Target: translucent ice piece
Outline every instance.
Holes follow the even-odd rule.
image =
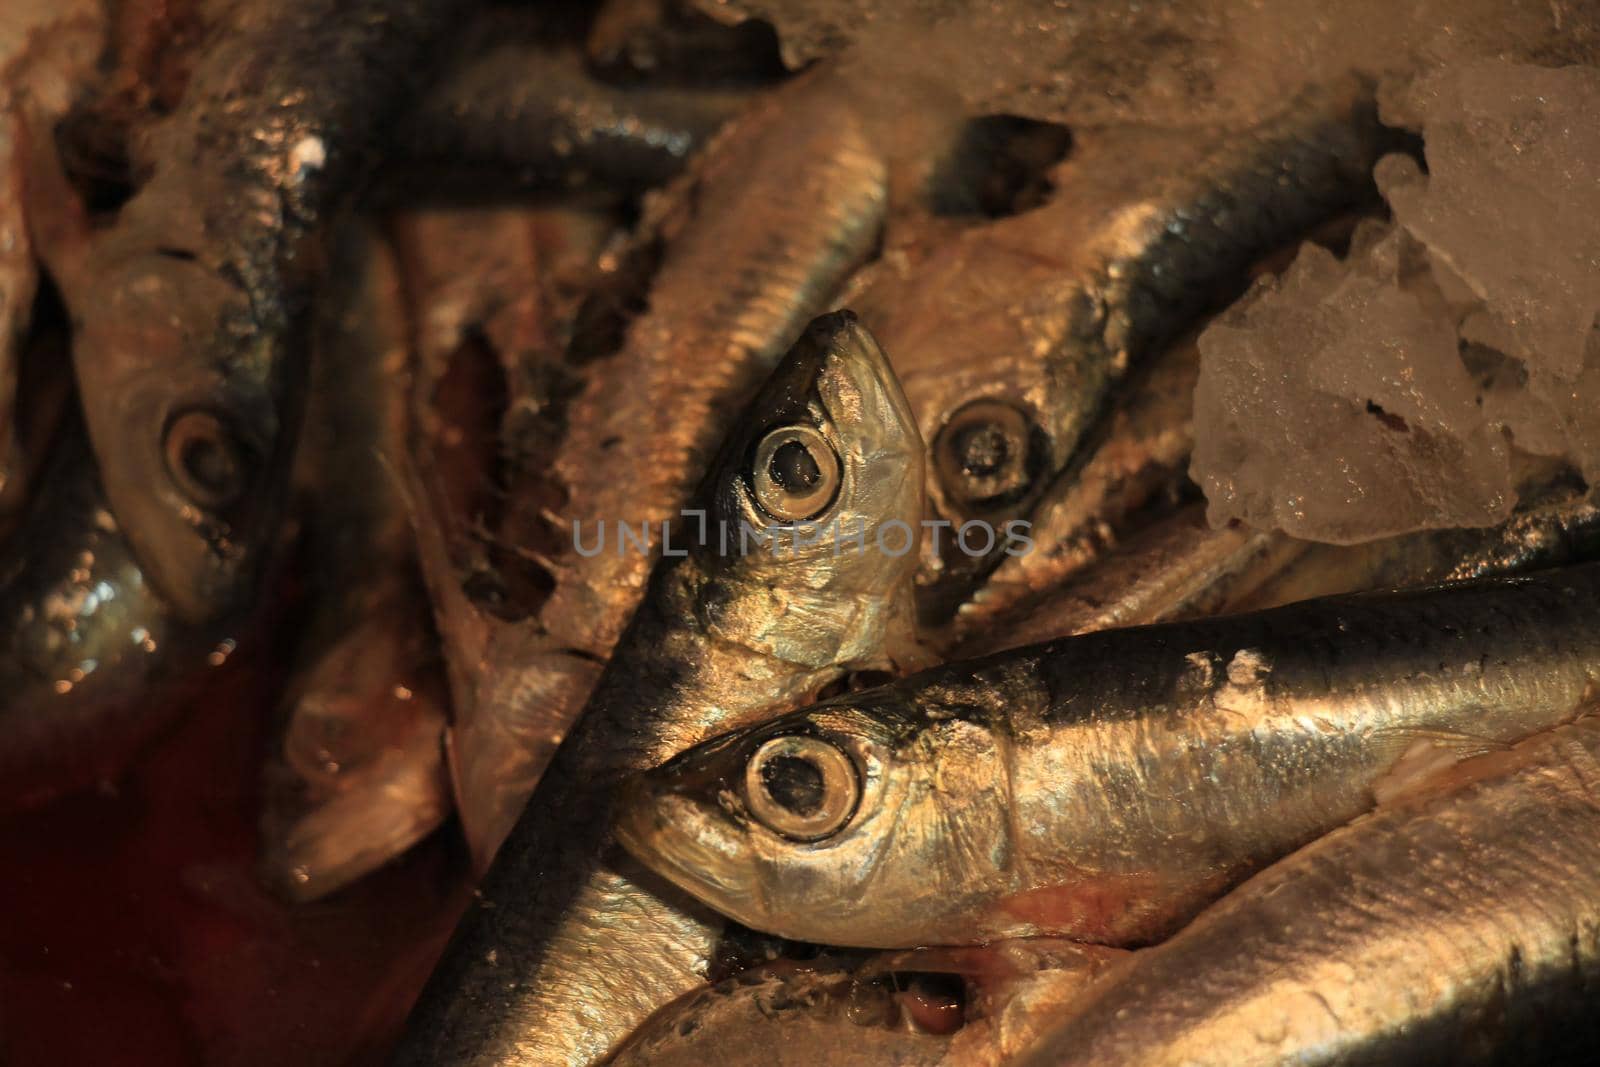
[[[1500,429],[1483,415],[1476,385],[1458,356],[1454,314],[1433,279],[1425,257],[1402,233],[1366,228],[1346,261],[1308,244],[1281,279],[1266,279],[1201,334],[1202,367],[1196,394],[1196,444],[1191,473],[1206,493],[1213,524],[1236,518],[1309,540],[1350,543],[1421,529],[1492,524],[1506,517],[1514,503],[1507,446]]]

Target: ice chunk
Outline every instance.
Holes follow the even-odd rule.
[[[1576,466],[1590,486],[1600,485],[1600,330],[1590,330],[1585,347],[1582,364],[1576,376],[1565,378],[1540,367],[1507,358],[1487,384],[1484,403],[1486,417],[1505,426],[1517,447],[1534,454],[1564,457]],[[1463,328],[1464,339],[1481,335],[1469,326],[1484,320],[1470,318]]]
[[[1600,69],[1531,67],[1504,60],[1472,60],[1385,89],[1383,117],[1421,131],[1428,168],[1398,154],[1381,160],[1375,175],[1396,221],[1358,226],[1345,262],[1308,249],[1281,283],[1267,285],[1201,335],[1202,368],[1196,403],[1197,442],[1192,471],[1206,490],[1213,522],[1235,517],[1311,539],[1344,542],[1435,526],[1482,525],[1502,517],[1513,502],[1506,438],[1524,452],[1565,458],[1600,485],[1600,163]]]
[[[1600,131],[1591,118],[1600,111],[1600,70],[1589,67],[1544,68],[1491,59],[1440,70],[1384,96],[1385,115],[1422,131],[1429,171],[1425,177],[1413,161],[1397,157],[1382,160],[1375,175],[1400,224],[1427,245],[1441,291],[1463,293],[1476,304],[1461,315],[1460,336],[1470,349],[1505,354],[1486,382],[1484,411],[1506,427],[1519,447],[1535,453],[1566,456],[1593,483],[1600,479],[1600,348],[1595,326],[1600,306]]]
[[[1582,373],[1586,346],[1600,303],[1600,122],[1600,69],[1586,67],[1546,68],[1488,59],[1448,68],[1417,80],[1409,90],[1386,102],[1386,116],[1420,124],[1428,167],[1426,177],[1410,158],[1394,156],[1380,162],[1375,176],[1398,221],[1428,247],[1434,259],[1455,274],[1504,326],[1510,353],[1570,383]]]
[[[1195,400],[1196,444],[1191,473],[1206,493],[1213,524],[1235,518],[1307,539],[1349,543],[1425,528],[1490,525],[1508,516],[1514,502],[1508,450],[1501,431],[1482,414],[1478,388],[1459,357],[1452,305],[1434,278],[1426,255],[1400,231],[1362,228],[1344,262],[1318,246],[1307,245],[1281,280],[1269,278],[1206,329],[1199,340],[1203,363]]]

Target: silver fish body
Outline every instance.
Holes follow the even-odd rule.
[[[789,85],[719,134],[684,182],[657,201],[655,226],[664,242],[664,258],[651,286],[648,311],[632,322],[621,350],[591,368],[585,390],[567,407],[568,432],[554,466],[567,498],[559,512],[571,525],[574,550],[553,561],[554,589],[534,620],[518,627],[495,627],[490,654],[474,653],[472,661],[497,666],[473,671],[456,686],[458,723],[451,735],[461,816],[476,858],[485,864],[514,822],[551,752],[590,693],[597,663],[605,660],[643,594],[652,561],[649,552],[616,550],[622,524],[634,531],[677,519],[712,457],[731,413],[747,401],[810,319],[822,311],[844,277],[871,252],[883,217],[885,172],[847,107],[826,81]],[[594,554],[575,549],[609,529],[612,545]]]
[[[603,1056],[648,1014],[700,983],[723,928],[720,920],[626,860],[611,844],[611,811],[622,779],[734,724],[751,723],[810,697],[850,668],[886,667],[913,630],[909,579],[916,557],[837,549],[828,528],[859,529],[870,540],[885,522],[911,523],[921,513],[923,448],[903,396],[881,351],[848,312],[817,319],[754,399],[694,498],[707,519],[704,538],[682,525],[683,547],[663,555],[646,594],[571,736],[566,740],[501,852],[413,1020],[402,1063],[586,1063]],[[781,535],[796,523],[810,523],[824,534],[813,544],[779,551],[738,543],[740,524]]]
[[[1231,610],[1249,610],[1364,588],[1380,588],[1453,581],[1531,570],[1594,558],[1600,554],[1600,506],[1586,496],[1550,488],[1525,487],[1517,510],[1503,525],[1485,529],[1426,531],[1354,546],[1313,545],[1280,572],[1250,591],[1227,599]]]
[[[965,641],[992,641],[1014,628],[1028,627],[1038,599],[1071,581],[1071,576],[1109,551],[1140,509],[1161,493],[1180,486],[1193,441],[1192,396],[1199,369],[1198,350],[1190,340],[1160,353],[1086,446],[1083,461],[1072,477],[1059,479],[1040,500],[1029,519],[1031,548],[1003,559],[961,606],[941,633],[943,643],[960,649]]]
[[[1194,317],[1238,284],[1254,261],[1372,195],[1369,172],[1379,146],[1373,108],[1360,86],[1350,83],[1303,94],[1270,120],[1246,129],[1210,129],[1178,137],[1173,131],[1131,127],[1084,131],[1071,156],[1052,173],[1056,188],[1044,207],[966,231],[861,295],[858,309],[895,357],[931,453],[929,495],[936,518],[957,523],[981,520],[996,526],[1029,516],[1044,490],[1068,467],[1113,390],[1134,365],[1193,325]],[[946,537],[941,552],[929,545],[921,575],[925,618],[944,619],[999,559],[998,552],[970,556]]]
[[[1371,808],[1379,783],[1397,767],[1438,746],[1457,752],[1522,737],[1574,717],[1600,678],[1600,566],[1586,565],[1519,578],[1314,601],[1247,615],[1090,634],[948,666],[723,738],[636,780],[619,819],[619,838],[635,856],[703,901],[753,928],[827,944],[888,947],[1050,934],[1120,946],[1156,941],[1252,871]],[[782,800],[758,771],[779,747],[807,762],[833,820],[800,838],[771,812]]]
[[[580,192],[597,181],[614,190],[639,192],[673,178],[728,119],[751,102],[750,91],[630,88],[608,85],[585,72],[577,56],[528,39],[521,19],[500,17],[496,11],[471,28],[459,48],[461,56],[442,71],[404,127],[395,151],[408,167],[435,172],[448,183],[453,175],[471,179],[473,188],[481,191],[486,175],[499,175],[513,186]]]
[[[429,662],[428,606],[415,570],[412,530],[392,459],[404,453],[408,428],[407,334],[395,263],[387,245],[366,229],[351,227],[339,240],[332,281],[313,333],[317,347],[299,479],[308,502],[305,512],[309,587],[313,593],[288,691],[280,760],[271,768],[262,824],[264,867],[269,882],[296,900],[315,900],[371,872],[434,830],[452,810],[442,750],[446,711],[442,679]]]
[[[1272,531],[1256,531],[1236,524],[1213,529],[1205,519],[1203,505],[1195,504],[1135,534],[1072,577],[1020,601],[998,628],[977,634],[956,653],[962,659],[1075,634],[1211,614],[1227,601],[1245,596],[1301,554],[1307,545]]]
[[[892,975],[868,976],[841,962],[792,963],[782,960],[689,993],[647,1020],[608,1063],[616,1067],[683,1067],[710,1062],[736,1067],[836,1064],[934,1065],[942,1062],[949,1045],[949,1036],[922,1031],[909,1024],[897,1002],[899,991]]]
[[[285,4],[241,0],[212,9],[211,31],[175,111],[134,140],[134,167],[149,176],[107,229],[94,231],[65,204],[74,201],[63,177],[41,168],[34,202],[56,216],[40,246],[74,322],[73,362],[108,499],[142,566],[181,617],[202,622],[250,600],[277,532],[299,416],[309,298],[322,260],[320,242],[326,222],[364,176],[431,43],[459,7],[444,0],[299,0]]]
[[[1116,950],[1041,939],[970,948],[917,950],[801,962],[783,960],[739,974],[686,995],[646,1020],[609,1062],[612,1067],[692,1067],[709,1062],[735,1067],[829,1064],[886,1064],[975,1067],[998,1065],[1036,1041],[1122,953]]]
[[[1018,602],[991,630],[980,631],[957,651],[962,658],[1097,630],[1277,606],[1320,596],[1398,588],[1521,573],[1600,557],[1600,507],[1571,489],[1547,485],[1525,490],[1525,501],[1510,520],[1496,527],[1422,532],[1353,546],[1316,545],[1273,531],[1259,531],[1234,523],[1215,529],[1204,520],[1203,505],[1192,505],[1133,534],[1077,573]]]
[[[1600,1037],[1591,995],[1600,974],[1600,723],[1588,717],[1450,770],[1259,873],[1162,945],[1144,951],[1096,988],[1022,1063],[1044,1065],[1129,1063],[1153,1067],[1591,1062]]]

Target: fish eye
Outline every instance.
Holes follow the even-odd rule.
[[[1030,490],[1038,474],[1033,421],[1019,407],[1000,401],[987,399],[970,402],[955,413],[940,433],[935,448],[940,480],[950,501],[965,510],[985,510],[1017,501]]]
[[[802,521],[819,515],[833,500],[841,480],[841,465],[838,456],[820,433],[808,426],[796,425],[772,430],[761,440],[756,449],[753,472],[755,495],[762,508],[780,521]]]
[[[818,841],[838,831],[851,818],[860,796],[860,786],[854,763],[839,748],[818,739],[798,735],[770,739],[759,747],[746,766],[744,789],[746,802],[752,814],[769,829],[794,841]]]
[[[243,498],[248,476],[246,454],[225,419],[216,413],[206,409],[193,409],[176,416],[168,426],[163,440],[167,469],[181,492],[198,506],[213,511],[228,508]]]

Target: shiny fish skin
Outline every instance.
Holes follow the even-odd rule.
[[[563,744],[483,884],[478,905],[465,917],[411,1024],[402,1063],[588,1063],[605,1054],[651,1012],[700,983],[723,928],[720,920],[626,860],[610,843],[611,812],[621,779],[736,724],[748,724],[808,698],[849,669],[887,668],[913,635],[910,577],[915,557],[835,551],[829,540],[795,554],[720,554],[714,532],[707,545],[685,544],[688,556],[661,559],[645,596],[570,738]],[[770,524],[752,498],[750,461],[758,440],[781,426],[813,425],[842,463],[840,488],[814,521],[875,534],[882,522],[912,522],[922,513],[923,445],[884,355],[848,311],[817,318],[755,398],[724,445],[696,496],[715,532],[718,521]]]
[[[871,253],[883,217],[885,171],[842,101],[824,81],[787,85],[716,138],[683,184],[657,202],[666,255],[649,292],[649,310],[633,322],[622,350],[591,370],[586,389],[568,407],[568,431],[554,467],[568,497],[561,513],[592,540],[598,523],[630,525],[676,519],[727,427],[727,415],[745,402],[851,269]],[[474,653],[472,661],[496,665],[460,682],[452,741],[462,821],[477,861],[485,865],[515,820],[550,754],[589,694],[597,662],[604,661],[642,595],[652,560],[646,553],[607,551],[585,558],[572,551],[555,562],[555,588],[534,622],[494,633],[492,654]]]
[[[938,517],[954,521],[981,518],[995,524],[1027,515],[1045,486],[1068,465],[1113,388],[1137,362],[1193,324],[1193,317],[1234,286],[1254,261],[1372,195],[1370,169],[1378,149],[1377,122],[1366,91],[1352,82],[1303,94],[1275,117],[1251,129],[1214,129],[1177,137],[1173,131],[1130,127],[1082,131],[1068,160],[1057,169],[1054,196],[1045,206],[965,233],[863,295],[858,310],[892,353],[936,462],[930,464],[929,498]],[[963,409],[984,400],[1021,411],[1032,433],[1012,451],[1026,451],[1035,471],[1024,490],[991,503],[963,503],[943,433]],[[997,559],[973,560],[946,540],[942,557],[925,548],[923,615],[932,622],[946,618]]]
[[[897,1067],[932,1067],[943,1062],[951,1041],[948,1036],[922,1032],[905,1024],[896,1002],[897,991],[887,977],[875,982],[839,962],[798,964],[779,961],[689,993],[648,1019],[608,1063],[609,1067],[700,1067],[712,1063],[725,1067],[812,1067],[819,1064],[893,1065]]]
[[[963,639],[986,640],[1005,632],[1032,613],[1028,605],[1104,554],[1130,516],[1158,494],[1182,484],[1193,441],[1192,397],[1199,371],[1199,351],[1191,340],[1171,346],[1152,361],[1148,374],[1130,390],[1124,403],[1111,413],[1102,432],[1087,447],[1087,456],[1072,477],[1057,480],[1030,515],[1032,548],[1023,554],[1005,558],[963,604],[942,633],[942,645],[960,647]]]
[[[452,810],[442,750],[447,708],[439,670],[430,664],[428,606],[415,570],[413,534],[391,460],[406,448],[408,390],[406,321],[393,253],[365,227],[350,226],[337,240],[334,264],[313,329],[316,353],[298,480],[306,495],[307,582],[315,599],[306,615],[289,690],[280,758],[269,770],[262,822],[263,871],[268,882],[295,901],[316,900],[368,874],[436,829]]]
[[[490,17],[486,28],[473,30],[484,46],[469,49],[432,84],[403,130],[395,154],[407,164],[451,174],[466,170],[477,176],[473,187],[480,190],[482,174],[499,172],[521,187],[583,191],[598,182],[609,189],[639,192],[669,180],[684,169],[691,155],[752,99],[750,92],[616,88],[587,75],[576,56],[517,38],[516,21]]]
[[[728,131],[695,179],[694,199],[708,209],[670,228],[680,228],[650,289],[648,312],[633,324],[623,350],[594,372],[589,386],[571,409],[569,437],[556,462],[569,494],[568,516],[577,521],[671,519],[701,476],[726,424],[714,415],[725,404],[742,405],[852,268],[869,256],[881,225],[886,174],[847,107],[821,80],[782,91]],[[601,652],[614,642],[634,601],[613,591],[642,589],[650,565],[647,557],[604,553],[589,560],[573,559],[574,575],[564,574],[545,614],[574,647]],[[566,609],[593,605],[599,613]]]
[[[1076,1013],[1022,1062],[1033,1065],[1128,1063],[1149,1067],[1250,1067],[1260,1065],[1442,1064],[1591,1062],[1600,1038],[1592,997],[1600,976],[1600,722],[1587,718],[1459,766],[1277,863],[1228,895],[1165,944],[1136,954],[1132,963],[1096,988]]]
[[[1600,557],[1600,506],[1587,497],[1576,497],[1546,488],[1524,489],[1518,509],[1506,522],[1493,528],[1427,531],[1354,546],[1313,545],[1291,565],[1255,589],[1229,601],[1228,610],[1254,610],[1314,597],[1371,588],[1394,587],[1460,580],[1532,570]]]
[[[1318,545],[1236,524],[1213,529],[1205,520],[1203,504],[1195,504],[1137,533],[1067,580],[1019,602],[995,628],[961,645],[953,658],[969,658],[1072,634],[1244,610],[1258,610],[1317,597],[1522,573],[1600,557],[1600,507],[1586,498],[1545,485],[1509,521],[1492,528],[1430,531],[1353,546]]]
[[[1214,529],[1206,521],[1203,504],[1195,504],[1136,534],[1072,578],[1021,602],[997,630],[977,635],[958,650],[955,658],[969,658],[1075,634],[1212,614],[1224,603],[1248,594],[1301,554],[1307,545],[1272,531],[1256,531],[1237,524]]]
[[[24,168],[19,158],[19,124],[10,108],[0,103],[0,533],[26,500],[27,464],[17,426],[17,385],[18,363],[30,320],[38,281],[37,269],[23,209],[22,185]]]
[[[40,476],[39,486],[11,540],[0,573],[0,807],[24,806],[93,782],[116,770],[132,749],[166,724],[177,701],[207,669],[207,659],[222,631],[206,636],[178,622],[145,580],[106,505],[82,428],[70,419]]]
[[[410,89],[431,42],[462,9],[446,0],[237,0],[220,12],[176,110],[133,145],[135,170],[151,175],[107,230],[90,233],[85,220],[56,206],[50,241],[39,242],[74,321],[74,365],[109,501],[143,568],[181,616],[199,622],[249,601],[277,528],[298,415],[306,339],[305,311],[320,262],[320,236],[329,215],[366,175],[380,140]],[[70,197],[61,175],[42,175],[37,204]]]
[[[1600,564],[1512,579],[1492,579],[1410,592],[1330,598],[1247,615],[1089,634],[938,669],[721,739],[636,780],[619,818],[619,838],[634,855],[707,903],[753,928],[820,943],[887,947],[1051,933],[1110,945],[1157,940],[1250,872],[1369,809],[1378,783],[1419,746],[1461,750],[1516,739],[1575,717],[1600,675]],[[807,846],[784,839],[753,818],[739,783],[753,745],[795,732],[820,738],[853,759],[862,785],[854,813],[832,836]]]
[[[1031,1045],[1074,1004],[1091,982],[1124,954],[1117,950],[1038,938],[973,948],[914,950],[880,954],[857,960],[824,958],[808,963],[781,960],[690,993],[649,1018],[607,1064],[611,1067],[696,1067],[711,1062],[723,1067],[910,1064],[944,1067],[995,1067]],[[940,1021],[938,989],[923,994],[917,988],[924,975],[956,976],[965,986],[959,1030],[918,1023],[925,1012]]]

